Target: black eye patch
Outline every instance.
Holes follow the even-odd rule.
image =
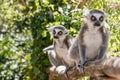
[[[53,30],[53,34],[56,34],[56,32],[57,31]]]
[[[102,22],[104,19],[104,17],[102,16],[98,19]]]
[[[68,34],[68,32],[64,33],[67,34]]]
[[[96,17],[92,15],[90,19],[93,21],[96,21],[97,20]]]
[[[61,31],[59,31],[58,34],[61,35],[64,33]]]

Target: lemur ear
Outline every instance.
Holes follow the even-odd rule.
[[[65,29],[65,34],[69,34],[69,30]]]
[[[51,27],[46,29],[49,31],[53,31],[53,28],[55,27]]]
[[[86,18],[88,17],[89,13],[89,11],[87,11],[83,13],[83,17]]]
[[[67,34],[69,34],[69,30],[66,30]]]
[[[109,18],[109,15],[108,14],[104,12],[104,14],[105,18]]]

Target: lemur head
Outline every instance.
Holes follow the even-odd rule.
[[[53,37],[53,39],[55,39],[64,40],[65,38],[69,33],[69,32],[64,26],[60,25],[56,26],[55,26],[48,28],[48,30]]]
[[[91,26],[95,27],[99,27],[104,26],[105,20],[105,19],[109,17],[110,16],[106,13],[99,10],[94,9],[92,10],[91,10],[83,14],[84,18],[85,17],[87,21],[88,27],[90,26],[91,28]]]

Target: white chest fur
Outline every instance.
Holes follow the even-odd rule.
[[[57,55],[64,60],[67,64],[72,65],[72,62],[70,60],[70,58],[69,60],[67,56],[68,54],[68,50],[66,45],[62,43],[57,42],[59,43],[56,43],[55,48]],[[62,44],[62,48],[61,45],[61,43]]]
[[[91,31],[89,31],[89,30],[84,33],[84,37],[83,41],[84,39],[84,43],[86,46],[86,54],[87,58],[92,58],[92,59],[96,57],[98,54],[100,50],[100,47],[102,43],[102,36],[100,32],[98,31],[93,31],[95,30]]]
[[[66,46],[65,45],[64,43],[61,48],[61,44],[56,44],[55,47],[56,51],[59,56],[59,57],[63,57],[67,54],[67,50],[68,51]]]

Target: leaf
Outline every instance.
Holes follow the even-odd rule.
[[[31,59],[32,63],[36,63],[36,61],[40,58],[37,56],[33,55],[32,57],[31,55]]]
[[[47,31],[45,30],[42,31],[42,36],[43,38],[47,36]]]
[[[25,57],[25,58],[28,62],[31,58],[31,54],[27,54]]]

